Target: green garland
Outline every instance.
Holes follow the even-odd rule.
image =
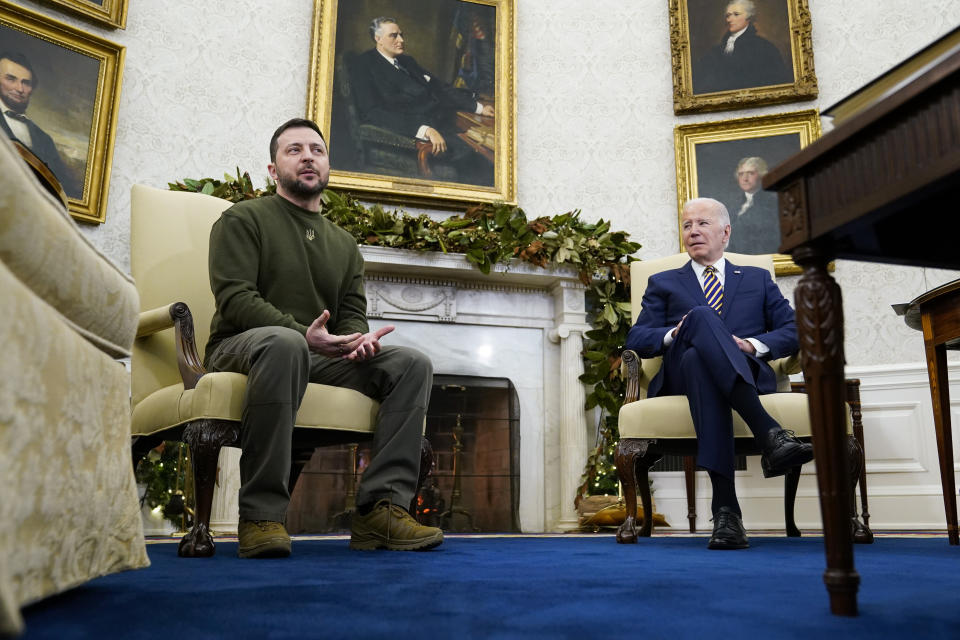
[[[591,331],[586,332],[584,354],[585,372],[580,379],[592,388],[586,396],[586,409],[602,408],[597,442],[587,459],[577,498],[594,493],[616,493],[618,484],[613,459],[613,448],[618,438],[617,417],[625,393],[625,384],[620,375],[619,358],[631,322],[629,296],[629,264],[641,244],[629,241],[627,232],[610,230],[609,222],[588,223],[581,220],[579,210],[530,221],[519,207],[498,203],[471,205],[463,215],[437,221],[426,215],[412,216],[402,212],[387,212],[377,203],[368,208],[349,195],[327,190],[323,192],[324,212],[329,219],[352,234],[359,244],[422,251],[461,253],[484,273],[489,273],[493,265],[517,259],[543,267],[553,264],[574,266],[586,287]],[[238,169],[236,177],[226,174],[223,181],[210,178],[188,179],[168,184],[171,190],[203,193],[236,202],[275,193],[275,184],[268,181],[265,189],[254,189],[249,174]]]

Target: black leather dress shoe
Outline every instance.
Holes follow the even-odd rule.
[[[769,478],[783,475],[792,468],[797,467],[813,460],[813,448],[811,444],[801,442],[792,430],[779,429],[769,431],[763,449],[763,454],[761,460],[761,465],[764,477]]]
[[[727,507],[720,507],[714,518],[714,529],[708,544],[708,549],[728,550],[733,549],[745,549],[749,547],[748,539],[740,516]]]

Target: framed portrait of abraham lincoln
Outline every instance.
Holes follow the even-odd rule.
[[[807,0],[669,0],[671,55],[675,114],[681,114],[736,109],[813,99],[819,94],[814,67],[811,19]]]
[[[125,48],[121,46],[25,8],[0,0],[0,127],[5,135],[24,146],[55,178],[67,200],[69,214],[79,222],[104,223],[110,177]]]
[[[330,186],[383,200],[431,205],[501,201],[516,204],[515,0],[315,0],[307,114],[319,124],[327,136],[331,168]]]
[[[799,274],[800,270],[787,255],[779,255],[780,229],[777,194],[762,190],[762,178],[766,173],[821,136],[820,114],[815,110],[804,111],[677,126],[674,131],[678,193],[678,238],[682,249],[681,217],[683,204],[690,199],[700,197],[714,198],[724,204],[730,216],[731,233],[727,251],[754,255],[773,254],[776,275]]]

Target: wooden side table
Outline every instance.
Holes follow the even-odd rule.
[[[927,292],[905,305],[898,305],[893,308],[902,314],[908,326],[923,333],[937,443],[949,544],[960,545],[960,532],[958,532],[957,493],[954,474],[954,464],[946,350],[960,350],[960,278]]]

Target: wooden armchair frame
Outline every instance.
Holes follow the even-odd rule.
[[[165,440],[179,440],[189,445],[193,464],[195,495],[195,507],[193,527],[181,540],[177,553],[182,557],[208,557],[215,554],[215,546],[209,526],[220,449],[225,446],[240,447],[240,425],[238,421],[215,419],[199,419],[158,434],[136,437],[133,442],[132,451],[134,470],[142,458],[153,448]],[[166,307],[142,313],[137,338],[142,338],[172,327],[176,335],[177,361],[185,390],[195,389],[200,379],[207,374],[198,352],[195,340],[193,318],[188,306],[181,301]],[[372,438],[373,432],[358,438],[357,432],[328,429],[295,428],[289,488],[292,494],[303,468],[317,447],[365,441]],[[410,513],[415,513],[416,496],[434,466],[433,451],[428,440],[423,437],[421,445],[421,465],[415,496],[409,507]]]

